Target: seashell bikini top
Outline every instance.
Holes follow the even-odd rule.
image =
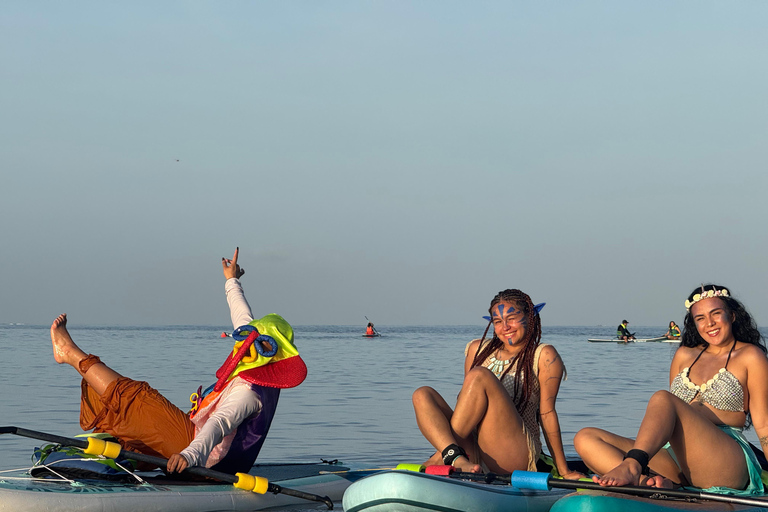
[[[689,404],[695,398],[702,403],[707,403],[716,409],[733,412],[744,412],[744,393],[741,384],[735,376],[726,369],[736,343],[735,341],[729,352],[725,367],[721,368],[710,380],[700,385],[696,385],[689,380],[690,369],[700,358],[704,351],[699,354],[690,366],[683,369],[673,380],[670,387],[670,392]]]

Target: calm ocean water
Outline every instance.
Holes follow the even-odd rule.
[[[308,378],[300,387],[282,391],[277,415],[258,461],[264,462],[313,461],[332,459],[374,467],[388,467],[401,462],[423,462],[433,451],[417,429],[410,399],[414,388],[431,384],[453,404],[461,384],[464,345],[482,334],[484,325],[388,327],[376,325],[383,337],[370,339],[361,336],[365,326],[296,326],[295,341],[310,370]],[[651,392],[667,387],[669,365],[677,343],[588,343],[588,336],[612,337],[614,327],[545,327],[542,341],[555,346],[565,362],[569,376],[562,385],[557,404],[567,456],[574,456],[573,435],[584,426],[599,426],[627,436],[635,435]],[[213,383],[213,375],[231,348],[231,339],[218,338],[224,327],[163,327],[83,328],[74,323],[69,327],[74,340],[87,352],[95,353],[121,374],[146,381],[185,411],[189,405],[188,397],[198,386]],[[47,326],[0,326],[0,411],[1,423],[67,436],[78,434],[79,377],[71,367],[54,363]],[[28,467],[34,441],[7,435],[0,437],[1,469]],[[666,331],[665,327],[637,328],[638,336],[657,336]],[[755,443],[753,430],[747,436]]]

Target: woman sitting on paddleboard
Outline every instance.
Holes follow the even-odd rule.
[[[235,332],[232,337],[241,338],[216,374],[218,380],[210,393],[196,393],[191,414],[186,414],[146,383],[126,378],[104,364],[97,356],[87,354],[74,343],[66,328],[67,316],[61,314],[50,327],[55,361],[73,366],[82,377],[80,423],[82,429],[108,433],[117,438],[123,448],[168,459],[166,470],[179,473],[189,466],[203,466],[227,473],[246,472],[252,467],[268,432],[278,401],[280,389],[297,386],[306,378],[306,367],[294,345],[292,328],[281,316],[272,314],[255,321],[239,281],[244,272],[237,263],[238,253],[237,249],[232,260],[222,258],[222,267],[226,280],[225,289]]]
[[[593,480],[605,486],[646,484],[655,487],[671,487],[676,484],[690,485],[710,491],[732,494],[758,494],[763,492],[760,466],[741,431],[752,422],[764,450],[768,449],[768,359],[762,337],[754,321],[741,303],[734,299],[727,288],[717,285],[703,285],[691,293],[685,303],[688,312],[685,317],[681,345],[674,355],[670,370],[670,391],[658,391],[650,399],[635,441],[595,428],[582,429],[575,437],[575,447],[586,464],[599,475]]]
[[[507,475],[516,470],[536,471],[536,464],[541,453],[540,424],[558,473],[567,478],[580,478],[582,474],[569,469],[564,453],[559,422],[555,404],[561,381],[565,375],[565,367],[558,353],[552,345],[540,344],[541,328],[539,313],[544,304],[535,306],[528,295],[514,288],[500,292],[491,300],[489,324],[482,338],[471,341],[465,349],[464,381],[454,411],[439,393],[430,387],[418,388],[412,396],[418,425],[425,438],[438,450],[425,464],[430,465],[447,464],[467,472],[490,471]],[[485,337],[491,324],[495,331],[490,341]]]
[[[681,334],[680,329],[674,321],[670,321],[668,330],[664,337],[671,340],[676,340],[680,338]]]

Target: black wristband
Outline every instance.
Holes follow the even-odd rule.
[[[466,456],[465,451],[459,446],[455,444],[451,444],[443,450],[441,454],[443,461],[445,465],[452,465],[457,458],[461,456]]]
[[[650,458],[648,454],[644,451],[637,449],[632,449],[627,452],[624,458],[625,461],[628,458],[634,459],[640,464],[641,468],[641,474],[648,476],[649,474],[648,463]]]

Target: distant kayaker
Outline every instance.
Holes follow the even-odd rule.
[[[367,325],[366,331],[366,335],[369,336],[374,336],[376,332],[375,333],[374,324],[370,322]]]
[[[515,470],[536,471],[541,450],[540,427],[558,472],[566,478],[579,478],[584,475],[569,468],[564,454],[560,426],[555,404],[561,381],[565,376],[565,367],[558,353],[552,345],[540,344],[541,334],[540,308],[545,304],[535,306],[528,295],[515,288],[501,291],[491,301],[487,326],[482,338],[471,341],[465,348],[464,380],[454,411],[437,391],[430,387],[421,387],[413,393],[413,402],[418,426],[422,433],[437,451],[425,465],[451,465],[465,472],[490,471],[501,474],[509,474]],[[490,341],[485,337],[492,324],[494,331]]]
[[[168,472],[179,472],[190,466],[207,466],[226,473],[246,472],[251,468],[267,435],[278,401],[280,389],[297,386],[306,378],[306,367],[294,345],[292,328],[282,317],[272,314],[255,321],[238,279],[246,272],[237,264],[239,250],[235,250],[233,259],[222,258],[226,294],[235,331],[232,337],[244,339],[237,342],[223,365],[216,373],[218,380],[210,393],[193,393],[193,409],[189,415],[171,403],[145,382],[135,381],[121,375],[105,364],[97,356],[87,354],[74,343],[66,328],[67,315],[59,315],[50,327],[55,361],[73,366],[82,377],[81,392],[80,424],[83,429],[109,433],[118,439],[123,448],[166,458]]]
[[[752,317],[725,286],[709,284],[695,289],[684,303],[688,311],[685,317],[680,347],[673,357],[670,369],[670,391],[658,391],[651,397],[635,440],[595,428],[584,428],[574,438],[575,448],[588,466],[598,474],[592,480],[604,486],[647,485],[654,487],[693,486],[715,493],[736,494],[762,494],[761,467],[742,432],[751,422],[764,452],[768,451],[768,360],[763,339]]]
[[[634,340],[635,338],[634,334],[629,332],[627,328],[629,322],[625,319],[617,328],[617,338],[621,339],[625,343],[631,340]]]
[[[674,321],[670,321],[668,330],[665,335],[666,338],[670,340],[676,340],[680,338],[681,334],[680,328]]]

